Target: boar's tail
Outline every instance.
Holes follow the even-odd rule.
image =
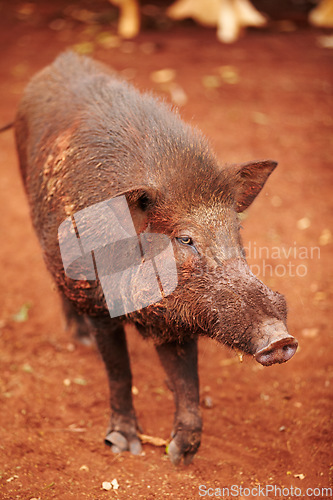
[[[14,121],[12,122],[10,122],[3,126],[0,126],[0,133],[1,133],[13,127],[14,125]]]

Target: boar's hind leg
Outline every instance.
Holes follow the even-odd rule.
[[[112,451],[116,452],[129,451],[134,454],[140,454],[142,450],[141,443],[137,436],[138,426],[132,402],[132,378],[124,328],[120,323],[113,323],[111,318],[90,318],[95,330],[97,345],[106,367],[110,389],[111,419],[110,426],[105,439],[105,443],[111,447]]]
[[[170,387],[174,394],[175,406],[176,408],[171,442],[168,449],[168,453],[172,462],[177,465],[183,457],[186,465],[191,462],[200,445],[202,423],[199,408],[199,382],[197,370],[197,340],[195,339],[182,343],[173,342],[155,346],[162,364],[167,374]]]

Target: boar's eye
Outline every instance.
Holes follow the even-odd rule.
[[[180,237],[176,237],[176,240],[183,245],[185,245],[190,247],[197,252],[197,250],[195,246],[192,238],[188,236],[182,236]]]
[[[188,236],[185,236],[181,237],[177,237],[177,240],[181,243],[185,245],[193,245],[193,239]]]

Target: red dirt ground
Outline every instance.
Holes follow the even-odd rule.
[[[121,42],[106,35],[115,31],[107,25],[82,23],[68,13],[65,22],[60,22],[66,2],[51,1],[38,3],[1,2],[1,56],[0,65],[1,125],[11,120],[27,80],[61,51],[74,45],[111,65],[142,89],[149,89],[170,100],[169,87],[153,82],[151,72],[171,67],[176,72],[174,82],[186,93],[187,101],[181,109],[182,117],[199,127],[209,137],[222,162],[241,162],[258,158],[274,158],[280,165],[247,215],[243,233],[250,264],[259,266],[260,277],[270,286],[285,294],[289,305],[289,329],[298,339],[301,347],[289,363],[264,369],[248,357],[241,364],[233,352],[204,338],[200,343],[200,372],[202,400],[210,396],[212,408],[203,407],[204,430],[201,447],[191,466],[173,467],[162,448],[144,445],[144,456],[115,455],[102,443],[109,418],[107,381],[104,368],[94,348],[76,344],[64,329],[59,300],[46,269],[32,227],[19,175],[12,130],[0,134],[1,271],[0,342],[0,497],[6,499],[128,498],[185,499],[199,498],[199,485],[215,488],[237,486],[247,488],[270,485],[287,488],[257,498],[294,498],[300,492],[289,487],[301,488],[305,498],[315,498],[306,488],[314,488],[317,499],[330,497],[319,489],[332,485],[332,251],[332,51],[317,42],[328,34],[302,25],[290,32],[290,25],[273,23],[268,30],[250,32],[231,47],[217,43],[214,31],[186,23],[144,30],[134,42]],[[173,402],[152,345],[134,332],[128,334],[136,392],[134,400],[144,433],[168,439],[173,419]],[[88,6],[89,10],[115,12],[104,2],[80,2],[79,11]],[[255,498],[255,492],[232,490],[225,498]],[[101,483],[118,479],[118,490],[104,491]],[[31,304],[27,318],[21,307]],[[258,256],[260,246],[268,248]],[[22,322],[14,315],[20,311]]]

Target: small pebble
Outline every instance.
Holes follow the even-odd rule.
[[[211,397],[212,396],[205,395],[202,401],[202,405],[204,408],[211,409],[213,406],[213,401]]]
[[[302,335],[307,338],[313,338],[317,337],[318,333],[319,333],[319,329],[317,328],[304,328],[302,331]]]
[[[21,3],[17,6],[16,10],[18,14],[29,17],[30,16],[34,13],[36,9],[36,5],[32,2],[24,2],[26,3]]]
[[[287,33],[296,31],[297,27],[294,22],[293,22],[289,20],[281,20],[276,23],[277,27],[280,32],[285,32]]]
[[[304,218],[298,220],[297,223],[297,228],[301,230],[304,230],[310,227],[311,226],[311,222],[309,218],[308,217],[304,217]]]
[[[13,476],[7,479],[6,482],[11,482],[19,477],[18,475],[13,475]]]
[[[221,87],[221,80],[219,76],[213,75],[207,75],[202,78],[202,80],[203,86],[208,89],[215,89]]]
[[[276,195],[275,195],[271,198],[271,202],[272,206],[276,207],[280,207],[282,205],[282,201],[280,197]]]
[[[81,55],[92,54],[94,50],[94,45],[92,42],[86,41],[84,42],[75,44],[73,47],[74,51]]]
[[[218,68],[219,73],[222,79],[225,83],[233,85],[239,83],[240,77],[239,79],[238,69],[233,66],[225,65],[227,66],[222,66]]]
[[[327,228],[323,230],[319,238],[319,244],[322,246],[324,246],[332,242],[333,238],[332,239],[332,234],[330,230],[330,229]]]
[[[151,73],[150,76],[151,80],[155,83],[166,83],[170,82],[174,80],[176,76],[176,73],[174,69],[169,68],[165,68],[165,69],[158,70]]]
[[[125,41],[127,42],[123,42],[120,48],[123,53],[127,54],[131,54],[135,51],[136,45],[135,43],[130,41]]]
[[[67,26],[67,24],[66,20],[61,18],[59,18],[52,20],[49,24],[49,28],[54,31],[60,31],[64,30]]]
[[[261,125],[265,125],[268,123],[268,119],[267,115],[261,112],[257,111],[254,111],[252,115],[252,121],[256,124]]]
[[[112,486],[110,482],[106,481],[105,480],[102,484],[102,489],[108,491],[112,489]]]
[[[119,484],[117,480],[118,479],[113,479],[111,482],[112,487],[115,491],[116,490],[119,488]]]
[[[87,381],[84,379],[80,377],[75,377],[77,378],[74,378],[73,382],[78,385],[87,385]]]
[[[177,84],[172,82],[169,87],[170,96],[173,103],[178,106],[183,106],[187,103],[188,97],[187,99],[187,95],[184,90],[181,86]]]
[[[145,42],[140,45],[140,51],[146,55],[150,55],[157,51],[157,46],[155,43],[149,42]]]
[[[31,373],[33,372],[33,368],[29,365],[31,364],[26,363],[22,366],[22,370],[27,373]]]
[[[317,38],[317,43],[319,46],[324,48],[333,49],[333,35],[328,35],[324,36],[321,36]]]
[[[314,298],[314,302],[317,303],[323,301],[327,299],[327,293],[322,291],[317,291],[315,294]]]
[[[127,80],[133,80],[136,76],[137,72],[135,68],[126,68],[120,72],[123,78],[124,78]]]
[[[120,38],[119,37],[108,32],[102,32],[97,34],[96,38],[96,42],[101,46],[106,49],[118,48],[120,46],[121,42]]]

